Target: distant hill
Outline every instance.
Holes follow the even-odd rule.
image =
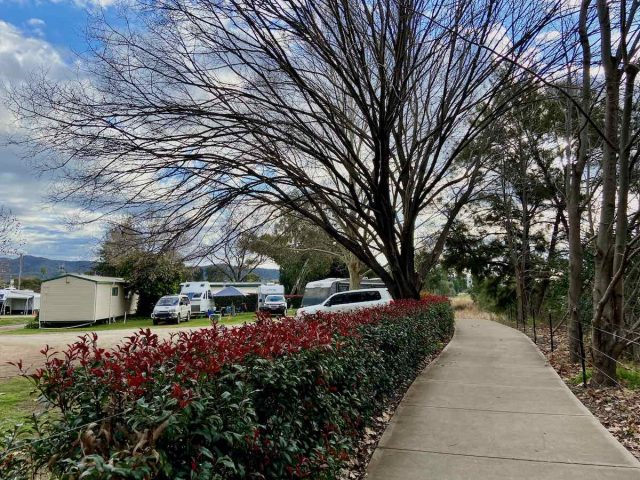
[[[279,281],[279,268],[256,268],[252,273],[260,277],[261,280],[265,282]],[[210,271],[215,265],[202,265],[194,268],[200,269],[202,273],[201,274],[203,279],[205,272]],[[210,281],[225,281],[225,278],[211,278],[211,277],[207,279]],[[218,265],[217,268],[224,270],[226,268],[222,265]]]
[[[85,273],[93,268],[94,263],[90,261],[78,261],[54,260],[42,257],[28,255],[24,255],[23,262],[22,276],[25,277],[51,278],[59,275],[62,271],[70,273]],[[0,257],[0,280],[7,281],[11,278],[17,279],[19,272],[19,258],[14,258]],[[43,276],[43,268],[46,270]]]
[[[54,260],[43,257],[25,255],[23,258],[23,264],[22,277],[36,277],[44,279],[51,278],[60,275],[62,267],[66,273],[83,273],[91,271],[94,266],[94,262],[90,261],[70,261]],[[0,281],[4,282],[8,281],[12,278],[17,279],[19,272],[19,258],[14,258],[0,257]],[[267,268],[258,268],[253,272],[257,275],[264,281],[279,281],[279,269]],[[42,270],[43,266],[47,272],[42,276]],[[199,268],[207,269],[207,265]]]
[[[257,275],[264,281],[279,281],[279,269],[265,268],[258,268],[253,272]]]

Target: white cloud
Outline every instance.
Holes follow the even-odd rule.
[[[46,23],[44,20],[37,18],[30,18],[27,22],[28,25],[33,26],[40,27],[46,25]]]
[[[94,257],[93,247],[102,235],[102,227],[99,223],[69,229],[69,218],[79,219],[81,212],[73,206],[48,203],[47,198],[53,180],[50,175],[39,176],[44,172],[38,171],[37,166],[24,161],[18,147],[2,147],[7,135],[18,132],[15,120],[10,111],[0,101],[0,204],[9,208],[22,224],[23,235],[25,243],[24,249],[26,253],[57,258],[76,259],[80,258],[89,259]],[[46,71],[53,78],[61,79],[67,75],[68,69],[62,53],[43,39],[33,37],[33,31],[27,34],[15,26],[0,20],[0,85],[17,84],[26,81],[33,72]],[[44,22],[34,18],[25,23],[31,27],[43,26]]]
[[[30,29],[31,33],[39,37],[44,37],[44,31],[46,24],[44,20],[37,18],[30,18],[26,23]]]
[[[7,86],[25,81],[33,73],[45,70],[55,78],[61,78],[68,70],[61,53],[50,44],[42,39],[27,35],[15,26],[4,21],[0,20],[0,86]],[[14,131],[15,120],[2,101],[0,105],[0,134]]]

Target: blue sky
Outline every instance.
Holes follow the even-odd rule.
[[[47,194],[51,187],[52,178],[45,173],[38,175],[37,168],[24,158],[24,152],[14,146],[6,146],[5,141],[8,136],[16,133],[15,123],[10,112],[0,102],[0,205],[10,209],[22,224],[23,249],[25,253],[59,259],[93,259],[96,246],[103,234],[101,226],[93,225],[70,227],[69,219],[77,217],[78,211],[69,205],[51,204],[47,199]],[[84,52],[86,47],[84,32],[89,10],[97,8],[113,9],[114,0],[0,0],[0,84],[20,82],[27,78],[30,72],[44,67],[54,75],[65,70],[66,66],[74,59],[74,52]]]

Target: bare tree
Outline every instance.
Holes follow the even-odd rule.
[[[94,48],[83,78],[74,83],[52,83],[45,78],[13,91],[12,104],[37,150],[60,153],[50,167],[64,170],[66,183],[57,196],[82,202],[86,208],[102,212],[126,209],[154,220],[164,234],[202,230],[211,215],[238,203],[270,206],[293,213],[317,225],[383,279],[395,297],[418,297],[422,281],[415,265],[415,230],[436,203],[448,204],[436,217],[440,225],[432,244],[431,264],[436,263],[451,225],[476,182],[477,169],[460,168],[455,160],[461,152],[506,106],[496,97],[503,89],[504,77],[514,77],[515,65],[535,62],[537,52],[530,48],[556,11],[557,2],[522,2],[515,0],[392,0],[385,2],[274,0],[213,2],[201,0],[165,0],[139,3],[118,29],[98,18],[92,30]]]
[[[0,205],[0,255],[17,255],[21,249],[22,243],[20,236],[21,227],[20,223],[10,210]]]
[[[265,255],[254,252],[251,248],[251,239],[246,235],[230,237],[230,241],[224,242],[220,247],[215,249],[209,254],[208,258],[214,265],[223,277],[227,278],[229,281],[238,282],[246,281],[247,277],[255,271],[258,267],[264,263],[267,258]]]

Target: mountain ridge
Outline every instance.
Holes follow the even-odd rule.
[[[36,277],[43,280],[55,277],[63,273],[84,273],[91,272],[95,265],[95,261],[81,260],[56,260],[38,256],[30,255],[23,255],[23,261],[22,278]],[[11,279],[17,279],[19,274],[19,258],[0,257],[0,281],[8,282]],[[254,272],[257,275],[264,281],[271,281],[279,279],[279,269],[258,267]],[[199,268],[206,268],[212,265],[204,265]]]

